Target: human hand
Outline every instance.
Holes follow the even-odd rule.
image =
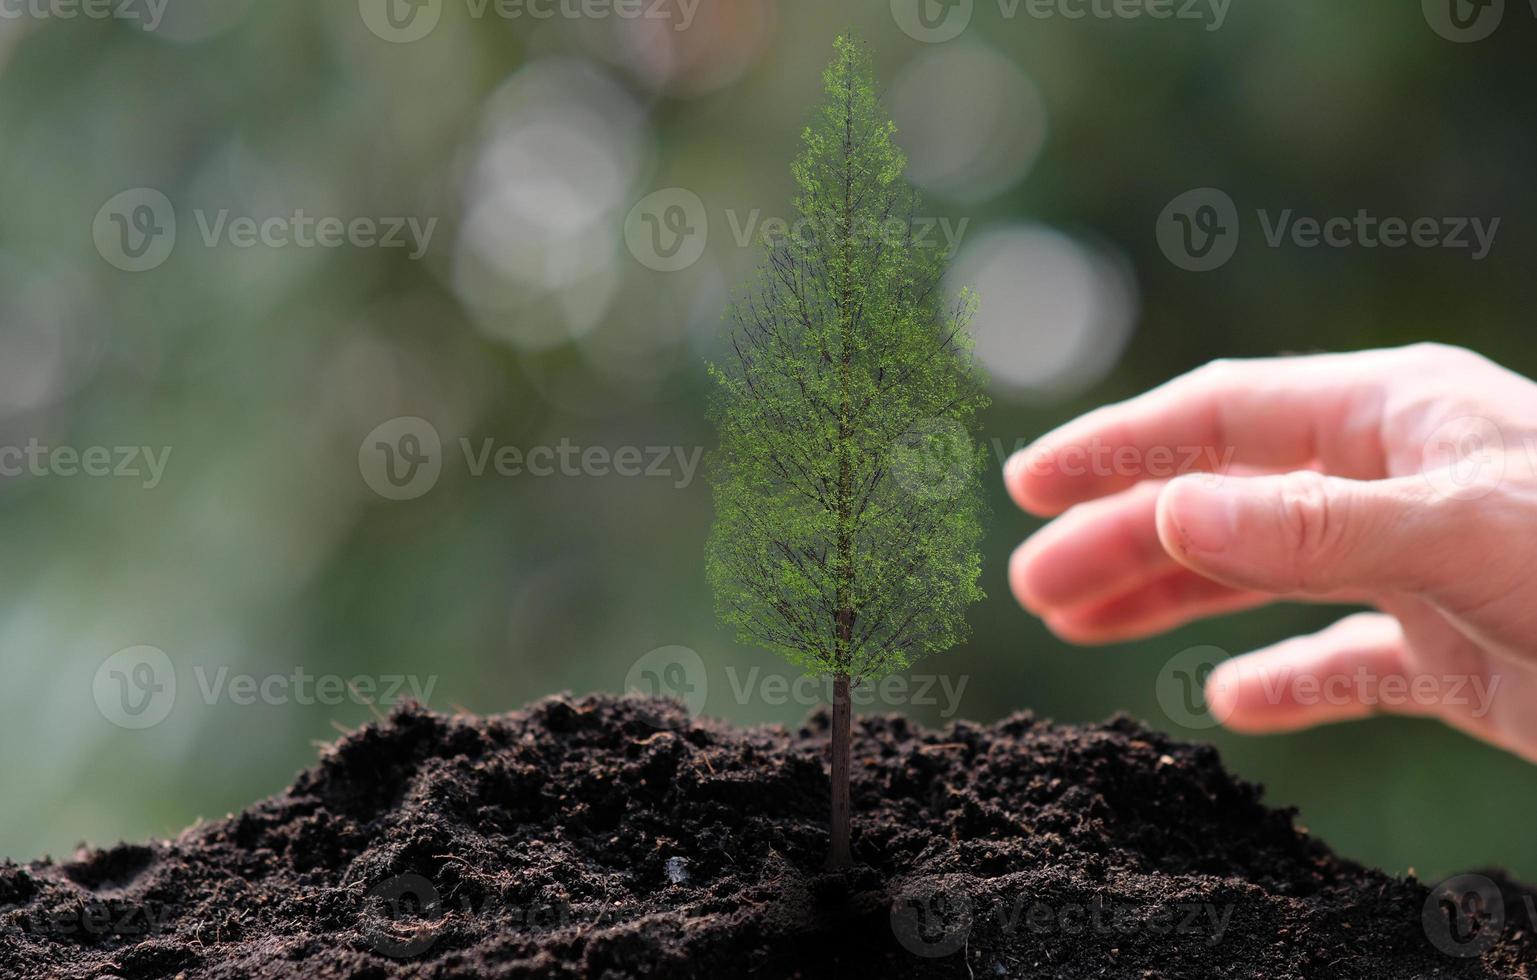
[[[1212,717],[1241,732],[1283,731],[1385,711],[1430,715],[1537,762],[1537,384],[1462,348],[1424,344],[1400,349],[1212,363],[1131,400],[1096,410],[1057,429],[1010,458],[1003,474],[1012,499],[1030,513],[1058,518],[1019,546],[1010,562],[1010,584],[1018,600],[1067,641],[1101,644],[1151,635],[1203,617],[1287,599],[1372,605],[1380,611],[1349,616],[1318,634],[1294,638],[1223,663],[1207,678],[1206,699]]]

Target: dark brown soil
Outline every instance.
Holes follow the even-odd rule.
[[[1537,960],[1528,894],[1510,883],[1472,876],[1435,896],[1418,881],[1395,879],[1343,860],[1259,801],[1260,789],[1225,774],[1213,748],[1175,743],[1124,718],[1093,728],[1057,727],[1020,714],[989,728],[966,723],[927,733],[894,716],[859,720],[855,737],[856,870],[841,876],[822,872],[829,793],[823,762],[825,715],[796,732],[690,722],[680,708],[657,701],[592,697],[546,700],[525,711],[491,718],[447,717],[411,706],[340,741],[284,793],[169,840],[82,853],[73,862],[0,866],[0,976],[90,978],[798,977],[1287,978],[1529,977]]]

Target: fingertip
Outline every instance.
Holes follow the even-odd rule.
[[[1238,515],[1237,501],[1231,492],[1225,492],[1206,474],[1186,474],[1172,480],[1161,490],[1156,511],[1160,540],[1172,555],[1189,557],[1198,554],[1220,554],[1231,546],[1237,533]]]
[[[1382,630],[1389,618],[1378,614],[1365,614],[1348,619],[1321,633],[1288,639],[1272,646],[1228,659],[1214,668],[1206,681],[1204,695],[1211,717],[1228,729],[1241,734],[1270,734],[1292,732],[1320,725],[1358,719],[1373,714],[1373,707],[1363,699],[1355,684],[1357,670],[1377,678],[1399,674],[1401,666],[1399,650],[1379,646],[1364,632]]]
[[[1015,548],[1010,557],[1008,574],[1011,591],[1021,606],[1033,614],[1039,615],[1044,608],[1044,604],[1031,579],[1031,554],[1030,543],[1028,540]]]
[[[1074,617],[1068,613],[1048,613],[1041,618],[1049,630],[1059,639],[1076,646],[1103,646],[1118,642],[1124,638],[1111,631]]]
[[[1052,470],[1053,460],[1051,451],[1037,443],[1013,453],[1004,465],[1004,477],[1006,489],[1016,506],[1030,514],[1042,517],[1053,517],[1061,513],[1067,507],[1052,500],[1049,493],[1049,474]]]
[[[1231,714],[1236,705],[1236,700],[1232,687],[1234,680],[1233,671],[1224,669],[1232,661],[1227,661],[1216,666],[1207,677],[1204,687],[1204,696],[1210,713],[1219,721]]]
[[[1244,657],[1238,657],[1227,660],[1216,666],[1206,680],[1203,693],[1208,713],[1214,721],[1233,731],[1241,733],[1257,733],[1269,730],[1264,726],[1263,713],[1242,711],[1246,697],[1243,688],[1245,684]]]

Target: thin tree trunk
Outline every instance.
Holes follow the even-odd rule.
[[[836,674],[834,682],[831,745],[831,810],[830,843],[827,864],[828,869],[848,868],[852,863],[850,846],[851,826],[850,778],[851,758],[851,731],[852,719],[849,674]]]
[[[839,869],[851,866],[850,835],[851,816],[850,783],[851,729],[850,670],[853,658],[852,639],[856,612],[854,602],[853,459],[854,426],[851,375],[855,348],[852,303],[853,246],[852,223],[853,144],[852,127],[852,75],[845,110],[844,159],[844,205],[840,232],[844,263],[838,271],[840,334],[840,399],[837,450],[839,468],[835,513],[837,536],[834,570],[836,578],[836,627],[834,690],[831,741],[831,796],[832,804],[828,868]]]

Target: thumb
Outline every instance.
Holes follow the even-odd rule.
[[[1160,494],[1156,511],[1159,540],[1171,556],[1194,571],[1234,587],[1277,593],[1318,595],[1348,590],[1432,592],[1456,564],[1455,554],[1468,537],[1458,525],[1458,501],[1439,495],[1424,480],[1409,478],[1363,482],[1326,476],[1310,470],[1281,475],[1246,477],[1191,475],[1172,480]]]

